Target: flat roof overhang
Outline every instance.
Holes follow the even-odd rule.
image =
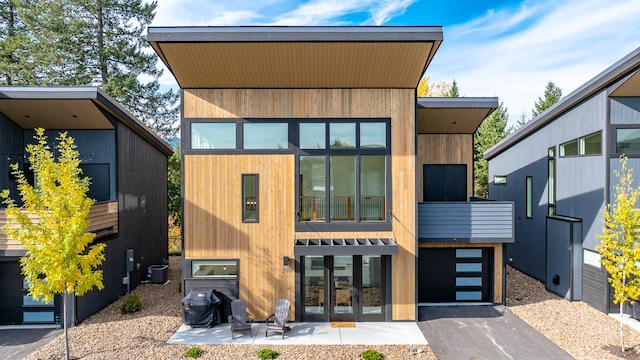
[[[171,147],[153,131],[127,111],[121,104],[106,94],[102,89],[95,87],[10,87],[0,87],[0,112],[23,129],[33,129],[37,127],[56,130],[115,129],[116,125],[111,121],[119,121],[130,127],[148,141],[167,155],[172,153]]]
[[[415,88],[443,39],[442,26],[420,27],[268,27],[149,27],[147,39],[174,76],[181,88],[283,88],[287,89],[310,88]]]
[[[326,238],[321,239],[296,239],[294,247],[294,256],[307,256],[316,255],[320,256],[341,255],[393,255],[398,253],[398,245],[394,240],[387,238],[352,238],[348,239]]]
[[[417,103],[417,132],[420,134],[473,134],[484,119],[492,113],[498,106],[498,98],[494,97],[459,97],[447,98],[429,97],[427,98],[418,98]]]

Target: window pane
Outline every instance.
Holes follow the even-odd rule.
[[[480,291],[456,291],[456,300],[460,301],[467,300],[482,300],[482,292]]]
[[[23,311],[23,322],[28,323],[54,323],[54,311]]]
[[[191,123],[191,145],[192,149],[236,149],[236,123]]]
[[[640,154],[640,129],[616,129],[616,153],[635,154]]]
[[[482,263],[456,263],[456,272],[481,272],[482,270]]]
[[[456,286],[482,286],[482,277],[456,277]]]
[[[258,221],[258,174],[242,174],[242,184],[243,216],[243,221],[254,222]]]
[[[552,147],[548,149],[548,157],[552,158],[555,157],[555,147]]]
[[[482,257],[482,249],[456,249],[456,258],[478,258]]]
[[[53,306],[54,304],[53,300],[52,300],[48,302],[44,302],[44,299],[42,298],[38,300],[29,295],[23,295],[23,301],[22,305],[25,306],[46,306],[48,305]]]
[[[532,177],[527,175],[526,180],[526,217],[528,218],[532,218],[532,203],[533,199],[532,198]]]
[[[330,199],[331,203],[330,220],[352,221],[355,220],[355,156],[331,156],[330,161]]]
[[[303,149],[326,149],[326,127],[324,123],[301,123],[299,128],[300,148]]]
[[[494,180],[493,178],[494,185],[506,185],[507,183],[507,178],[506,176],[494,175]]]
[[[330,147],[333,149],[339,148],[343,148],[354,149],[356,144],[355,137],[356,132],[355,129],[355,123],[330,123]]]
[[[363,295],[362,304],[362,312],[365,314],[382,314],[382,265],[381,256],[362,256],[362,291]]]
[[[579,141],[576,140],[560,145],[560,156],[571,156],[578,155],[578,142]]]
[[[364,122],[360,124],[360,148],[386,148],[386,123],[368,123]]]
[[[304,286],[305,290],[304,311],[308,314],[324,314],[325,310],[324,273],[324,256],[308,256],[304,258]]]
[[[385,168],[385,156],[361,156],[360,159],[360,221],[376,221],[385,220],[385,193],[386,189]]]
[[[602,145],[601,137],[601,133],[597,133],[581,138],[581,154],[586,155],[597,155],[601,154],[601,143]]]
[[[550,159],[549,161],[548,159],[548,174],[549,172],[548,181],[548,203],[551,205],[555,204],[556,197],[555,190],[555,183],[556,179],[555,170],[555,161],[554,159]]]
[[[284,123],[245,123],[243,126],[243,149],[288,149],[288,124]]]
[[[226,277],[224,278],[233,277],[237,277],[237,262],[232,260],[198,260],[196,261],[192,261],[192,277]]]
[[[325,156],[300,156],[300,175],[299,179],[300,183],[300,221],[322,221],[326,219],[325,210]]]

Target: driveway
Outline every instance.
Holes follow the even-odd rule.
[[[429,343],[430,348],[440,360],[478,359],[507,360],[574,359],[570,355],[512,313],[504,306],[428,306],[419,308],[419,319],[418,326],[423,332]]]
[[[4,329],[0,328],[0,359],[21,359],[30,354],[42,346],[48,343],[64,331],[61,329],[52,329],[48,328],[44,329],[40,328],[18,329]]]

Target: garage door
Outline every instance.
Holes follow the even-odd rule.
[[[418,299],[420,303],[455,302],[489,302],[491,298],[492,280],[493,276],[492,271],[493,266],[492,249],[488,248],[420,248],[419,253],[419,284]]]

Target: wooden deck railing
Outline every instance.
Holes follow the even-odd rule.
[[[321,221],[325,220],[325,196],[300,196],[300,217],[301,221]],[[370,220],[385,220],[385,196],[360,196],[360,219],[365,221]],[[333,221],[355,221],[355,197],[351,196],[335,196],[330,198],[331,204],[330,216]]]
[[[116,233],[118,232],[118,202],[104,202],[92,206],[88,217],[91,221],[87,230],[96,233],[97,236]],[[22,246],[19,242],[9,239],[5,233],[1,230],[0,231],[0,250],[23,250]],[[5,225],[7,221],[6,213],[4,209],[0,209],[0,229]]]

